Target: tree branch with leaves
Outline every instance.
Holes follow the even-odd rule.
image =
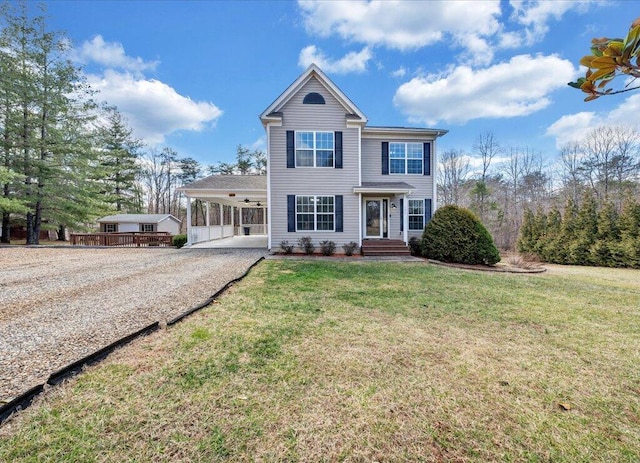
[[[631,25],[626,38],[592,38],[591,55],[584,56],[579,63],[588,68],[584,77],[579,78],[576,82],[570,82],[569,85],[588,94],[584,101],[591,101],[605,95],[611,95],[639,89],[640,85],[633,85],[636,79],[640,77],[640,18],[637,18]],[[621,89],[605,88],[618,76],[625,76],[629,78]]]

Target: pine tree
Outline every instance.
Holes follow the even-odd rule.
[[[80,77],[79,71],[67,59],[69,42],[62,34],[48,31],[44,16],[28,17],[27,2],[2,9],[2,21],[5,26],[0,33],[5,52],[14,58],[11,105],[15,110],[12,120],[11,155],[13,159],[13,170],[23,175],[24,183],[14,188],[13,194],[27,205],[29,210],[26,214],[27,244],[38,244],[41,226],[55,227],[64,220],[80,225],[88,219],[100,201],[91,179],[90,170],[95,164],[86,128],[93,105],[88,88]]]
[[[573,200],[570,197],[566,202],[560,228],[560,232],[549,251],[549,262],[564,264],[569,262],[569,256],[568,247],[572,244],[576,237],[577,221],[578,210]]]
[[[535,241],[533,245],[533,252],[540,258],[543,254],[545,248],[547,244],[547,233],[548,223],[547,216],[542,208],[538,207],[536,211],[534,223],[535,237],[536,237]]]
[[[101,169],[99,176],[105,190],[105,201],[113,206],[117,211],[132,212],[140,212],[136,199],[136,182],[140,169],[137,163],[138,151],[142,147],[142,142],[134,138],[132,129],[127,125],[127,121],[115,107],[107,107],[105,121],[98,129],[98,156]]]
[[[585,193],[582,200],[582,204],[577,215],[575,223],[576,228],[575,233],[575,237],[571,242],[569,249],[569,263],[580,265],[589,265],[591,262],[590,248],[595,242],[597,234],[597,210],[595,198],[592,193]]]
[[[618,260],[618,255],[616,248],[620,239],[620,232],[618,224],[619,216],[615,207],[612,202],[608,202],[600,210],[598,214],[597,231],[596,240],[591,248],[591,260],[594,265],[607,266],[617,266],[621,264]]]
[[[640,203],[632,197],[625,202],[620,219],[620,231],[621,239],[618,248],[624,265],[633,268],[640,268]]]
[[[558,251],[565,246],[561,243],[562,223],[562,217],[560,212],[555,203],[550,209],[547,220],[547,238],[544,247],[541,251],[541,259],[548,262],[558,262],[557,255],[562,254]]]
[[[527,208],[524,212],[523,217],[523,222],[520,229],[519,237],[517,243],[517,250],[521,253],[530,253],[534,252],[534,246],[538,238],[535,227],[535,217],[531,210]]]

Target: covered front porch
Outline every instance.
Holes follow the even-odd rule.
[[[267,203],[266,177],[262,175],[214,175],[180,188],[187,198],[187,246],[211,247],[267,247],[268,224]],[[227,246],[229,238],[240,237],[261,237],[261,240],[252,240],[252,246],[247,246],[245,242],[239,241],[237,246]],[[221,246],[205,246],[201,243],[214,243],[220,241]]]
[[[354,187],[354,193],[358,194],[360,202],[361,236],[362,241],[381,240],[399,240],[407,244],[409,239],[409,211],[407,198],[414,191],[414,187],[404,182],[363,182],[360,186]]]

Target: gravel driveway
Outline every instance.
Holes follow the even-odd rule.
[[[0,405],[36,385],[45,382],[51,373],[151,323],[170,319],[203,302],[231,280],[240,276],[266,252],[258,249],[229,250],[215,249],[131,249],[41,248],[12,248],[0,248]]]

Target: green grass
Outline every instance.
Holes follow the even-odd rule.
[[[219,301],[175,327],[140,340],[61,387],[54,388],[35,405],[0,429],[0,462],[127,461],[501,461],[640,462],[640,271],[555,267],[545,275],[521,275],[477,273],[427,265],[283,260],[263,262]]]

